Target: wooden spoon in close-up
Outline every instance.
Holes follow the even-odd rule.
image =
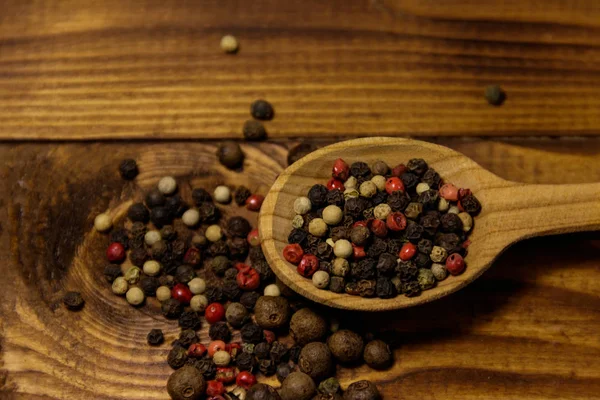
[[[534,185],[507,181],[484,169],[467,157],[446,147],[415,140],[395,138],[376,137],[345,141],[325,147],[302,158],[282,172],[270,190],[261,209],[259,220],[263,251],[274,272],[287,285],[300,294],[312,300],[332,307],[368,311],[380,311],[409,307],[433,301],[463,288],[487,270],[501,253],[512,244],[523,239],[538,236],[600,229],[600,183],[569,185]],[[297,197],[306,195],[309,188],[316,183],[325,183],[330,176],[333,163],[339,157],[350,163],[362,160],[370,165],[377,160],[382,160],[392,166],[413,158],[422,158],[441,175],[444,181],[452,183],[459,187],[470,188],[481,202],[482,212],[475,218],[471,241],[466,258],[467,269],[460,275],[448,277],[434,288],[423,292],[417,297],[408,297],[401,295],[391,299],[364,298],[317,289],[310,280],[298,275],[295,266],[285,260],[282,256],[294,215],[293,204]]]

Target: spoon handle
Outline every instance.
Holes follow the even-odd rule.
[[[498,234],[506,233],[512,241],[530,237],[582,231],[600,230],[600,183],[559,185],[539,185],[515,183],[508,187],[493,189],[487,194],[491,201],[490,218],[487,222],[493,227],[496,223],[499,230]],[[482,202],[484,209],[486,203]]]

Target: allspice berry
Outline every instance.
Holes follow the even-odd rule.
[[[364,343],[360,335],[349,330],[342,329],[336,332],[329,337],[327,343],[332,354],[339,362],[350,363],[355,362],[361,359],[363,355]]]
[[[300,368],[300,370],[310,376],[313,380],[318,381],[322,380],[330,376],[332,370],[333,364],[331,352],[326,344],[321,342],[311,342],[305,346],[301,351],[298,364]]]
[[[264,120],[270,120],[273,118],[274,112],[273,108],[271,104],[265,100],[260,99],[255,101],[251,105],[251,114],[255,119]]]
[[[280,328],[288,322],[290,317],[290,309],[288,301],[285,297],[279,296],[262,296],[257,300],[254,311],[257,324],[264,329],[275,329]]]
[[[325,319],[320,315],[308,308],[303,308],[292,315],[290,322],[290,332],[296,344],[302,346],[308,343],[322,339],[328,333],[328,325]]]
[[[234,302],[229,304],[226,310],[226,320],[231,326],[235,328],[239,328],[247,322],[248,318],[248,312],[245,306],[238,302]]]
[[[378,369],[386,369],[391,365],[393,360],[393,356],[388,344],[381,340],[374,340],[366,344],[364,350],[363,357],[365,361],[371,368]]]
[[[240,167],[242,165],[244,158],[244,154],[241,148],[238,143],[232,142],[225,142],[218,147],[216,155],[221,163],[228,168],[233,169]]]
[[[254,385],[247,391],[245,400],[282,400],[282,399],[275,389],[271,386],[263,383],[258,383]]]
[[[258,121],[253,120],[249,120],[244,123],[243,129],[243,134],[245,139],[248,140],[257,141],[262,140],[266,138],[267,134],[266,130],[263,124]]]
[[[381,397],[377,388],[372,382],[365,380],[361,380],[353,383],[348,387],[344,393],[343,398],[345,400],[380,400]]]
[[[283,382],[280,391],[281,400],[311,400],[316,393],[316,387],[311,377],[304,373],[300,372],[291,372]]]
[[[190,365],[186,365],[179,369],[170,376],[167,383],[167,390],[172,400],[195,400],[203,398],[206,387],[205,379],[198,369]]]

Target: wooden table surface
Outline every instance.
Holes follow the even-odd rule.
[[[171,341],[179,329],[161,317],[154,302],[135,310],[111,293],[102,276],[104,237],[91,231],[93,216],[107,208],[119,216],[129,200],[138,198],[164,174],[176,175],[184,187],[246,184],[264,194],[286,164],[287,149],[303,141],[319,146],[351,136],[384,135],[418,136],[458,150],[505,179],[536,183],[580,183],[600,181],[600,4],[592,0],[528,0],[499,2],[466,0],[275,1],[73,0],[4,0],[0,14],[0,340],[0,399],[166,399],[165,382],[171,371],[165,361],[168,346],[148,348],[144,336],[152,327],[162,327]],[[600,399],[600,236],[597,232],[532,239],[512,246],[476,283],[446,299],[417,308],[382,314],[340,314],[340,319],[366,325],[394,342],[396,363],[390,371],[374,372],[365,367],[338,370],[343,386],[362,377],[375,380],[386,399]],[[270,141],[243,145],[247,156],[243,173],[227,171],[216,163],[214,151],[221,138],[239,138],[251,101],[263,97],[275,104],[276,118],[267,124]],[[114,168],[123,157],[137,158],[142,173],[134,183],[122,182]],[[58,303],[68,289],[80,289],[88,301],[82,313],[68,313]],[[502,107],[488,106],[482,95],[489,83],[499,83],[509,95]],[[218,47],[221,35],[235,33],[241,45],[238,55],[224,55]]]

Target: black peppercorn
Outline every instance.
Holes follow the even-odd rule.
[[[162,240],[159,240],[152,245],[150,251],[153,259],[159,260],[162,259],[168,250],[168,246],[166,242]]]
[[[253,262],[252,267],[259,273],[261,282],[266,282],[270,280],[275,276],[268,263],[268,262],[263,260],[264,261]]]
[[[172,221],[172,217],[169,212],[168,209],[162,206],[158,206],[151,209],[150,214],[150,219],[155,226],[159,227],[170,224]]]
[[[240,299],[240,303],[249,310],[253,310],[258,299],[261,295],[257,292],[253,291],[248,291],[250,292],[245,292],[241,295]]]
[[[226,281],[231,281],[235,282],[237,277],[238,271],[238,270],[232,267],[226,270],[223,276],[223,280]]]
[[[399,252],[404,244],[401,239],[393,238],[389,238],[386,243],[387,243],[387,252],[391,254],[398,255]]]
[[[118,265],[113,264],[109,264],[105,267],[104,271],[104,275],[108,282],[112,282],[118,277],[122,275],[121,267]]]
[[[418,243],[417,248],[419,252],[427,255],[431,254],[432,249],[433,247],[433,243],[431,240],[427,239],[421,239]]]
[[[318,184],[314,184],[310,189],[307,196],[311,202],[311,203],[314,208],[318,208],[323,207],[327,205],[327,196],[328,190],[324,185]]]
[[[247,219],[239,216],[231,217],[227,222],[227,233],[232,236],[242,238],[246,238],[248,234],[252,229],[250,224]]]
[[[336,189],[328,191],[326,196],[326,200],[327,204],[331,205],[335,205],[343,208],[345,201],[343,193],[343,192],[337,189]]]
[[[224,240],[220,240],[216,242],[214,242],[209,246],[207,250],[208,254],[214,257],[221,255],[225,255],[229,254],[229,248]]]
[[[449,213],[445,213],[440,219],[441,230],[447,233],[451,233],[462,232],[463,226],[462,220],[458,216],[457,214]]]
[[[430,168],[429,168],[421,178],[422,182],[427,183],[430,187],[432,189],[438,189],[442,181],[440,176],[434,169]]]
[[[416,174],[409,172],[405,172],[400,177],[403,183],[406,190],[413,190],[419,182],[419,178]]]
[[[256,364],[256,360],[253,354],[247,352],[243,352],[239,354],[238,354],[236,358],[235,359],[235,363],[239,370],[244,371],[252,371]]]
[[[360,225],[353,228],[350,232],[350,240],[355,244],[359,246],[365,245],[371,236],[371,231],[366,227]]]
[[[396,288],[392,282],[387,278],[378,278],[376,282],[376,293],[377,297],[385,299],[395,297],[397,294]]]
[[[209,337],[213,340],[221,340],[228,344],[231,338],[231,333],[226,322],[219,321],[215,323],[210,326],[209,333]]]
[[[281,363],[277,368],[276,373],[276,377],[279,382],[283,382],[292,371],[293,373],[293,366],[288,363]]]
[[[172,218],[179,218],[189,209],[189,205],[182,199],[180,195],[175,195],[167,198],[164,205],[170,214]]]
[[[261,360],[270,358],[270,353],[271,345],[267,342],[261,342],[257,344],[256,344],[254,348],[254,354],[257,359]]]
[[[235,280],[225,280],[222,286],[222,290],[223,294],[227,300],[233,301],[237,301],[240,297],[242,293],[242,291]]]
[[[249,255],[250,262],[253,263],[260,261],[264,261],[265,257],[261,247],[259,246],[254,246],[250,248]]]
[[[421,288],[418,282],[419,281],[409,281],[402,284],[402,292],[408,297],[413,297],[418,296],[421,292]]]
[[[270,349],[270,356],[273,361],[278,364],[287,360],[289,356],[289,349],[287,345],[278,341],[274,341]]]
[[[172,225],[165,225],[167,226],[163,226],[160,230],[161,238],[166,241],[170,241],[174,240],[177,236],[177,232],[176,231]]]
[[[461,245],[462,241],[460,237],[455,233],[450,233],[446,234],[440,234],[436,236],[435,240],[435,244],[445,249],[449,254],[456,253],[460,253],[463,249]]]
[[[206,289],[205,293],[204,293],[207,298],[209,304],[211,303],[222,302],[223,298],[223,294],[221,288],[217,286],[211,286]]]
[[[149,208],[152,208],[165,205],[166,199],[163,193],[157,189],[153,189],[147,193],[145,199],[146,206]]]
[[[170,367],[174,369],[178,369],[182,367],[186,364],[187,358],[188,360],[187,350],[182,347],[178,346],[174,346],[168,354],[167,361]]]
[[[371,279],[376,276],[376,267],[377,263],[374,259],[370,258],[366,258],[355,263],[351,264],[351,268],[350,273],[351,277],[357,280]]]
[[[156,291],[157,289],[160,285],[158,278],[154,277],[144,277],[139,281],[139,285],[146,297],[153,297],[156,295]]]
[[[216,366],[212,360],[213,359],[205,358],[196,361],[193,365],[206,379],[211,379],[215,376],[216,372]]]
[[[260,343],[264,338],[264,334],[262,329],[257,325],[253,323],[248,323],[242,327],[240,331],[242,339],[245,342],[255,344]]]
[[[129,207],[127,215],[130,220],[134,222],[138,222],[147,223],[150,217],[150,213],[143,203],[134,203]]]
[[[306,155],[318,149],[316,145],[308,143],[301,143],[294,147],[289,150],[287,158],[287,164],[290,165]]]
[[[420,224],[423,228],[423,230],[427,235],[431,236],[435,235],[435,234],[439,227],[440,223],[439,213],[436,211],[431,211],[426,214],[420,219]]]
[[[504,91],[497,85],[490,85],[485,88],[484,94],[486,99],[490,105],[498,106],[502,104],[506,99],[506,95]]]
[[[358,289],[358,284],[355,282],[348,282],[345,287],[344,289],[347,294],[354,296],[358,296],[360,293]]]
[[[406,165],[409,170],[415,174],[419,176],[421,176],[427,171],[428,167],[427,163],[422,159],[418,158],[414,158],[414,159],[409,160],[407,164]]]
[[[387,204],[391,207],[392,211],[404,211],[410,202],[410,198],[405,192],[401,191],[396,191],[388,196],[387,200]]]
[[[246,140],[255,141],[263,140],[266,138],[267,134],[266,130],[263,124],[257,121],[253,120],[248,120],[244,123],[243,130],[243,135]]]
[[[171,298],[163,302],[161,306],[161,311],[165,317],[170,319],[174,319],[179,317],[183,311],[183,307],[180,302],[176,300]]]
[[[120,162],[119,167],[119,171],[122,178],[126,180],[133,180],[137,176],[139,172],[137,164],[135,160],[131,159],[125,159]]]
[[[399,261],[396,268],[396,271],[401,280],[404,282],[416,280],[418,273],[418,269],[413,260],[407,261]]]
[[[183,329],[191,329],[196,330],[200,329],[201,325],[201,321],[197,312],[193,311],[184,311],[180,316],[178,320],[179,326]]]
[[[289,350],[289,358],[291,362],[296,363],[298,362],[302,347],[298,345],[293,345]]]
[[[428,268],[432,265],[432,261],[429,255],[422,253],[418,252],[413,259],[417,268]]]
[[[371,171],[368,165],[364,162],[362,162],[358,161],[351,164],[350,169],[350,174],[355,177],[365,177],[371,174]]]
[[[367,208],[367,204],[365,202],[365,198],[351,198],[346,201],[344,210],[346,214],[355,219],[363,219],[363,211]]]
[[[322,260],[331,260],[333,256],[333,248],[328,243],[321,241],[317,246],[317,250],[316,255]]]
[[[373,206],[376,206],[380,204],[387,203],[388,199],[388,195],[387,193],[383,191],[378,191],[371,199]]]
[[[158,278],[161,286],[166,286],[170,288],[171,289],[173,288],[175,284],[174,277],[171,275],[163,275]]]
[[[158,329],[153,329],[148,333],[147,337],[147,341],[149,345],[156,346],[162,344],[164,341],[164,336],[162,330]]]
[[[259,368],[260,372],[266,376],[271,376],[275,374],[277,366],[275,362],[271,359],[264,359],[259,361]]]
[[[212,197],[210,193],[206,190],[203,188],[196,188],[192,190],[192,198],[195,205],[198,206],[205,202],[213,202]]]
[[[229,253],[231,257],[236,259],[245,260],[248,254],[249,248],[250,246],[246,238],[236,237],[226,241],[229,249]]]
[[[377,238],[374,238],[372,244],[368,247],[367,248],[366,253],[369,257],[373,258],[377,258],[382,254],[388,251],[387,244],[388,243],[386,240],[379,238],[375,237]]]
[[[227,269],[229,269],[232,265],[231,261],[225,256],[220,255],[222,256],[216,256],[211,262],[210,266],[212,271],[216,274],[220,276],[224,276],[223,275]]]
[[[389,172],[389,166],[383,161],[379,160],[374,163],[372,167],[372,173],[375,175],[380,175],[384,176],[388,174]]]
[[[317,270],[326,272],[329,274],[331,274],[331,270],[332,266],[331,262],[321,260],[319,263],[319,269]]]
[[[337,226],[332,228],[330,232],[330,236],[333,240],[334,242],[341,239],[347,239],[348,235],[348,229],[344,226]]]
[[[211,202],[203,202],[198,209],[200,216],[201,220],[206,223],[211,223],[215,222],[219,219],[221,214],[219,209]]]
[[[377,268],[377,272],[379,276],[390,276],[394,274],[397,263],[397,255],[392,254],[388,253],[382,253],[379,257],[376,268]]]
[[[345,285],[346,283],[343,277],[333,276],[330,279],[329,290],[335,293],[343,293],[344,291]]]
[[[220,145],[217,150],[216,155],[219,160],[221,164],[230,169],[234,169],[240,167],[243,163],[244,158],[244,154],[241,148],[238,143],[232,142],[225,142]]]
[[[84,301],[80,293],[78,292],[72,291],[68,291],[63,298],[63,302],[66,308],[70,310],[78,310],[82,308],[85,302]]]
[[[246,202],[246,200],[250,197],[252,193],[251,192],[248,188],[244,186],[241,186],[236,189],[234,196],[234,200],[238,206],[244,206]]]
[[[376,281],[374,280],[367,280],[366,279],[358,281],[358,286],[357,286],[359,293],[360,297],[371,297],[375,296],[376,292]]]
[[[252,103],[250,108],[250,112],[253,118],[261,120],[270,120],[273,118],[274,112],[273,108],[271,104],[265,100],[259,99]]]
[[[411,242],[416,243],[422,238],[424,231],[424,227],[411,220],[407,220],[407,225],[405,231],[405,238]]]
[[[147,261],[149,258],[147,251],[143,248],[136,248],[131,251],[129,257],[132,264],[139,267],[142,267],[145,261]]]
[[[112,231],[110,234],[110,242],[117,242],[122,244],[126,251],[128,249],[129,245],[129,232],[125,229],[119,229]]]
[[[423,204],[424,209],[434,210],[437,209],[437,205],[439,198],[439,194],[437,190],[430,189],[418,195],[418,202]]]
[[[460,200],[460,203],[464,210],[471,215],[475,216],[479,214],[481,210],[481,205],[479,201],[474,195],[470,194],[469,194],[465,196]]]
[[[200,341],[198,336],[195,330],[193,329],[183,329],[180,333],[178,340],[178,341],[181,345],[183,347],[187,349],[192,344],[197,343]]]

